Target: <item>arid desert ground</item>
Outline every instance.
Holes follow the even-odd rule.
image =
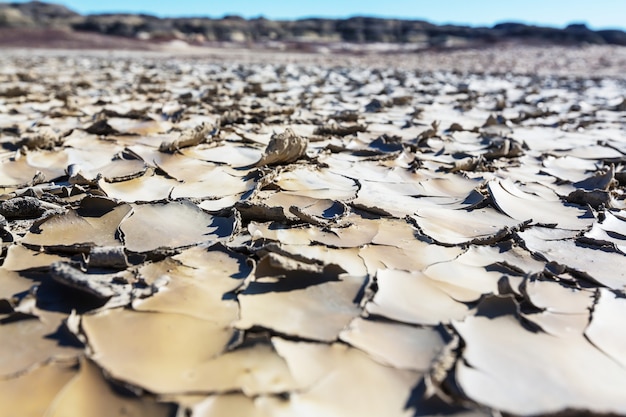
[[[181,47],[174,44],[150,51],[0,49],[0,416],[191,416],[393,416],[626,415],[626,48],[617,46],[551,46],[507,44],[484,48],[388,52],[374,47],[348,53]]]

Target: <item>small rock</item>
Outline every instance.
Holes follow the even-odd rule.
[[[256,164],[256,166],[274,165],[278,164],[294,162],[305,154],[308,144],[308,140],[297,135],[288,127],[283,133],[277,134],[273,134],[267,147],[261,159]]]

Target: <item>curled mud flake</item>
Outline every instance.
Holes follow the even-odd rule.
[[[432,328],[415,327],[388,321],[375,321],[370,319],[356,318],[348,327],[339,334],[341,340],[367,353],[376,361],[394,368],[421,371],[429,370],[433,361],[444,346],[444,340],[438,331]]]
[[[103,372],[92,360],[83,357],[80,362],[80,369],[74,378],[70,380],[55,398],[46,412],[45,416],[56,417],[77,417],[87,415],[95,417],[104,417],[143,416],[166,417],[173,415],[177,410],[175,405],[157,401],[154,397],[145,395],[139,397],[135,394],[121,394],[122,390],[112,381],[108,381]]]
[[[530,415],[561,412],[565,410],[586,410],[596,413],[625,413],[626,403],[621,388],[626,381],[626,372],[623,367],[615,366],[615,362],[588,342],[582,335],[562,338],[540,332],[533,332],[524,327],[514,315],[507,314],[494,317],[474,316],[453,324],[467,346],[463,352],[463,361],[457,361],[456,378],[464,394],[472,400],[496,409],[520,415]],[[545,369],[551,369],[555,372],[546,373]],[[602,386],[603,390],[597,390],[596,386]]]
[[[314,340],[325,341],[336,340],[340,331],[354,318],[360,314],[359,295],[364,283],[364,277],[355,277],[341,274],[336,281],[326,281],[322,274],[304,273],[300,272],[274,282],[257,281],[250,284],[238,297],[241,310],[240,319],[236,324],[237,328],[246,329],[258,326],[283,334]],[[305,275],[301,280],[298,275]]]
[[[424,274],[433,280],[433,283],[455,300],[463,302],[474,302],[479,300],[481,296],[489,294],[498,294],[498,282],[502,276],[502,272],[495,270],[487,270],[486,265],[474,264],[471,254],[466,253],[451,261],[432,264],[423,270]]]
[[[589,322],[589,315],[588,311],[584,313],[564,314],[556,313],[545,309],[544,311],[536,312],[521,313],[520,316],[525,320],[532,323],[545,332],[556,337],[566,338],[569,337],[578,337],[583,333]]]
[[[128,284],[119,283],[115,282],[115,274],[88,274],[64,262],[58,262],[50,265],[50,275],[56,281],[62,284],[90,294],[101,299],[107,299],[124,294],[130,294],[131,286]]]
[[[585,331],[584,334],[595,346],[622,366],[622,368],[626,368],[626,336],[623,318],[626,313],[626,300],[622,294],[618,294],[606,289],[599,289],[596,303],[594,304],[591,316],[591,321]]]
[[[97,184],[99,177],[89,178],[89,175],[84,173],[81,169],[79,165],[75,164],[72,164],[67,167],[68,182],[73,185],[82,185],[93,186]]]
[[[589,177],[588,172],[597,170],[596,165],[594,161],[587,160],[566,155],[567,156],[559,157],[547,156],[542,159],[541,164],[542,165],[541,172],[548,174],[558,179],[574,183],[585,180]]]
[[[551,239],[541,234],[542,228],[535,228],[516,233],[522,240],[528,250],[547,261],[556,263],[565,266],[570,271],[582,278],[616,290],[624,290],[626,286],[626,272],[622,266],[624,254],[613,249],[575,241],[571,239],[558,237]]]
[[[111,308],[129,305],[133,300],[145,298],[149,297],[158,292],[169,283],[169,278],[165,276],[160,279],[154,280],[149,286],[141,282],[135,281],[134,276],[125,271],[114,273],[90,272],[92,271],[84,272],[64,262],[58,262],[50,265],[50,276],[56,281],[64,285],[93,296],[104,303],[101,308]]]
[[[248,226],[248,230],[254,239],[263,238],[282,242],[288,244],[309,244],[312,242],[338,248],[359,247],[373,242],[379,231],[379,225],[377,221],[366,219],[356,214],[352,214],[345,217],[342,224],[333,225],[332,227],[322,227],[310,225],[289,227],[289,226],[276,223],[262,223],[251,222]]]
[[[284,358],[297,384],[303,388],[290,394],[288,402],[284,405],[290,415],[296,414],[298,410],[313,409],[325,415],[341,416],[346,415],[383,415],[406,416],[412,415],[414,410],[406,408],[412,390],[423,375],[419,372],[405,370],[383,365],[371,359],[366,353],[343,344],[311,343],[285,340],[275,337],[271,339],[279,355]],[[373,381],[385,381],[384,385]],[[354,388],[346,391],[347,386]]]
[[[554,194],[548,197],[525,191],[508,179],[489,181],[488,186],[489,192],[497,208],[512,218],[521,221],[532,220],[533,223],[548,224],[554,224],[563,229],[578,230],[584,230],[593,222],[593,218],[590,214],[589,210],[564,204]]]
[[[254,165],[258,167],[269,165],[287,164],[294,162],[305,155],[308,144],[308,140],[295,134],[291,129],[287,128],[283,133],[274,133],[271,137],[269,142],[260,160]]]
[[[49,170],[45,173],[36,167],[31,166],[25,158],[4,158],[0,167],[0,188],[24,188],[44,183],[48,173],[49,178],[54,178],[64,175],[61,171],[55,169]]]
[[[0,343],[0,380],[16,375],[41,364],[54,360],[70,360],[83,354],[83,349],[67,343],[61,336],[59,329],[65,316],[64,314],[38,311],[39,318],[31,315],[21,315],[21,319],[11,320],[3,320],[0,324],[0,339],[4,342]]]
[[[199,365],[196,372],[200,374],[197,391],[222,393],[235,392],[242,392],[249,397],[272,394],[280,394],[294,390],[297,386],[283,358],[278,355],[272,345],[266,342],[258,342],[245,346],[239,347],[207,361]]]
[[[303,279],[308,276],[318,277],[326,272],[328,280],[336,279],[335,275],[337,271],[346,272],[341,270],[335,265],[328,265],[327,271],[322,264],[277,253],[273,252],[269,252],[260,259],[255,270],[256,279],[259,280],[264,277],[276,279],[291,277],[297,279]]]
[[[585,232],[582,239],[589,239],[591,243],[594,243],[598,245],[607,244],[613,245],[617,250],[626,255],[626,212],[622,211],[607,211],[609,210],[603,212],[603,219],[601,222],[597,221],[592,225],[591,229]]]
[[[297,206],[289,206],[289,212],[297,217],[302,221],[316,226],[324,227],[328,226],[332,223],[326,219],[317,216],[313,214],[310,214],[301,209]]]
[[[462,250],[456,247],[446,247],[416,240],[406,242],[386,242],[378,244],[369,244],[359,248],[358,253],[366,267],[368,272],[371,276],[375,275],[378,269],[384,269],[386,268],[407,271],[419,271],[433,264],[450,261],[460,254]]]
[[[224,164],[235,169],[242,169],[253,166],[263,154],[263,150],[256,147],[246,146],[242,144],[226,142],[218,145],[214,145],[203,147],[194,147],[186,148],[180,153],[188,157],[218,164]]]
[[[402,218],[407,215],[413,215],[422,208],[442,206],[443,209],[449,209],[470,208],[479,204],[483,198],[475,189],[479,185],[478,181],[468,179],[456,174],[447,175],[443,174],[437,177],[421,172],[413,175],[397,170],[392,175],[387,168],[381,171],[377,169],[370,172],[363,170],[362,175],[346,173],[346,175],[358,179],[359,188],[357,198],[350,203],[374,212],[381,211],[389,215]],[[368,176],[368,179],[363,179],[362,176]]]
[[[581,189],[587,191],[607,191],[614,186],[618,182],[615,178],[615,169],[612,164],[610,167],[603,169],[595,174],[573,184],[576,188]]]
[[[202,319],[181,314],[166,313],[138,312],[126,309],[113,309],[90,315],[84,315],[82,321],[82,329],[98,364],[114,378],[158,394],[180,394],[188,392],[212,392],[211,386],[205,380],[214,381],[217,374],[211,369],[206,373],[203,368],[210,361],[225,351],[234,334],[234,330]]]
[[[149,169],[142,175],[129,180],[111,183],[102,178],[98,180],[98,186],[108,197],[130,203],[138,202],[159,201],[165,200],[169,198],[173,188],[181,183],[165,176],[156,174],[153,169]]]
[[[224,241],[229,239],[236,230],[238,223],[238,219],[234,212],[230,217],[213,216],[206,213],[193,203],[184,201],[163,203],[135,205],[133,209],[133,215],[127,218],[121,223],[120,228],[126,249],[135,252],[149,252],[161,248],[176,248],[194,245],[198,243]]]
[[[240,213],[244,221],[248,222],[252,221],[263,222],[275,222],[284,223],[290,220],[286,215],[282,207],[270,206],[261,202],[255,202],[247,200],[249,201],[238,201],[234,206]]]
[[[210,322],[228,326],[238,319],[239,308],[237,302],[232,295],[240,287],[244,285],[251,271],[251,267],[247,265],[245,257],[225,249],[219,245],[208,248],[196,247],[186,250],[172,258],[142,266],[139,270],[139,277],[150,285],[165,277],[169,280],[167,287],[148,298],[134,300],[133,305],[134,310],[183,314],[204,319]]]
[[[209,213],[216,214],[222,214],[228,211],[232,211],[236,204],[242,200],[243,196],[241,195],[230,195],[220,198],[212,199],[208,199],[203,201],[198,204],[199,207]]]
[[[21,276],[17,273],[7,268],[4,264],[0,269],[0,314],[10,313],[28,291],[33,287],[34,283],[30,280]]]
[[[97,169],[98,173],[108,182],[118,182],[130,180],[141,176],[147,171],[147,165],[142,161],[138,159],[133,159],[115,158],[108,164]]]
[[[502,214],[491,208],[468,210],[454,210],[432,207],[426,207],[419,210],[416,215],[410,217],[424,234],[438,242],[445,244],[456,244],[473,242],[490,244],[503,239],[512,231],[520,227],[523,223]]]
[[[289,194],[317,199],[327,199],[339,201],[344,201],[353,199],[356,195],[359,188],[358,181],[340,174],[335,173],[328,169],[320,168],[312,166],[306,166],[279,173],[274,180],[273,183]],[[291,205],[296,205],[294,201]],[[288,209],[289,205],[284,208]]]
[[[195,128],[183,131],[178,138],[170,142],[166,141],[162,142],[158,149],[162,152],[167,152],[171,153],[183,148],[199,145],[205,141],[209,135],[214,134],[216,131],[215,127],[209,124],[202,123],[202,124],[195,127]]]
[[[229,196],[240,195],[251,192],[256,185],[254,179],[241,176],[229,168],[225,168],[218,166],[207,168],[204,172],[197,172],[195,178],[191,177],[185,179],[185,183],[179,185],[175,185],[171,193],[171,197],[175,199],[184,198],[194,198],[213,199],[215,200]]]
[[[605,161],[615,163],[624,160],[624,154],[614,148],[597,144],[589,145],[586,143],[580,143],[581,146],[574,146],[570,149],[564,150],[553,151],[556,156],[571,156],[588,160]]]
[[[107,246],[117,246],[121,243],[118,239],[117,229],[120,223],[131,211],[131,207],[126,204],[112,207],[104,208],[94,215],[89,215],[86,210],[70,210],[64,214],[57,214],[45,219],[41,223],[34,225],[22,240],[22,244],[33,246],[74,248],[77,252],[83,251],[81,247],[98,245]],[[84,211],[85,215],[78,214]]]
[[[254,216],[250,220],[268,220],[280,222],[287,224],[294,223],[299,218],[289,211],[290,206],[296,205],[300,207],[304,207],[316,201],[321,201],[316,199],[280,191],[268,190],[263,190],[256,193],[253,198],[249,199],[242,204],[238,204],[237,208],[241,207],[246,215]]]
[[[593,308],[594,298],[594,292],[587,290],[581,290],[558,281],[537,279],[533,277],[525,280],[521,288],[527,299],[536,307],[542,311],[523,313],[522,317],[536,324],[547,333],[560,337],[566,337],[571,336],[578,337],[583,333],[589,322],[589,311]]]
[[[358,247],[353,248],[341,249],[328,247],[324,245],[293,245],[281,244],[278,246],[275,244],[270,244],[266,247],[272,247],[271,251],[284,253],[293,258],[302,257],[308,263],[335,264],[345,270],[348,274],[356,276],[364,276],[368,274],[368,270],[366,267]]]
[[[469,308],[464,304],[456,301],[444,291],[431,279],[422,273],[416,271],[410,272],[387,269],[377,271],[377,280],[378,290],[375,294],[373,300],[366,304],[365,309],[369,314],[411,324],[428,325],[435,325],[461,319],[469,314]]]
[[[143,176],[126,181],[111,183],[101,179],[98,182],[98,186],[104,193],[108,197],[128,203],[155,201],[163,201],[169,198],[173,188],[179,184],[179,182],[163,176],[149,173],[143,174]]]
[[[196,157],[186,155],[181,152],[169,153],[163,153],[153,149],[135,146],[133,149],[134,156],[142,159],[147,164],[157,168],[168,176],[182,183],[192,183],[209,179],[215,170],[225,170],[229,167],[223,167],[213,163],[198,159]],[[195,150],[195,147],[189,150]]]
[[[76,374],[76,361],[70,361],[48,362],[17,376],[6,379],[0,379],[0,403],[4,404],[3,413],[8,416],[12,415],[27,416],[43,416],[60,393]]]

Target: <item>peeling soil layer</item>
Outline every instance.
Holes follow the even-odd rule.
[[[368,52],[339,55],[215,49],[140,52],[3,50],[0,56],[0,230],[0,416],[373,416],[626,414],[626,169],[626,51],[611,47],[569,48],[510,45],[497,49],[390,54]]]

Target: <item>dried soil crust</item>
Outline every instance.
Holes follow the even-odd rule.
[[[4,50],[0,58],[0,365],[0,404],[9,404],[6,415],[204,416],[491,415],[626,414],[625,325],[626,291],[626,137],[624,133],[626,82],[617,71],[625,52],[607,47],[557,49],[508,45],[494,56],[491,49],[403,56],[396,68],[383,67],[380,56],[294,54],[236,50],[157,52],[88,52]],[[557,52],[565,61],[549,67]]]

